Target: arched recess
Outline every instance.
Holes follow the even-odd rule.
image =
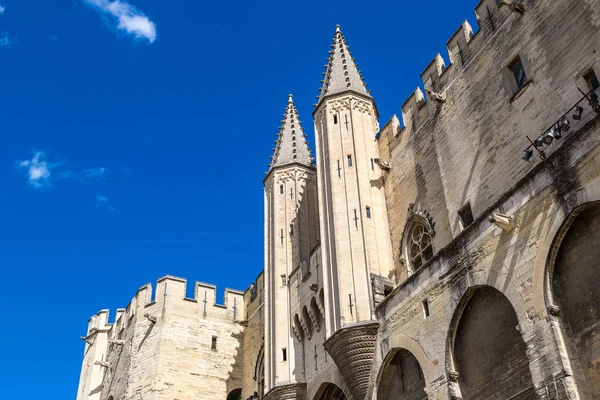
[[[377,394],[377,400],[422,400],[428,398],[426,391],[426,383],[422,368],[416,357],[408,350],[402,348],[391,350],[383,364],[378,383]]]
[[[240,388],[239,388],[231,391],[227,396],[226,400],[241,400],[242,393],[242,389]]]
[[[347,398],[341,388],[336,385],[332,383],[323,383],[315,395],[314,400],[346,400]]]
[[[255,366],[254,379],[257,383],[256,384],[257,389],[255,393],[257,399],[263,399],[265,386],[264,367],[264,343],[259,352]]]
[[[565,221],[563,228],[558,232],[555,245],[552,249],[549,257],[548,274],[549,289],[547,299],[548,305],[553,315],[558,318],[565,338],[566,347],[576,384],[582,399],[600,399],[600,268],[598,260],[600,259],[600,203],[589,203],[575,210]]]
[[[321,328],[322,324],[321,314],[315,298],[314,296],[311,300],[310,304],[310,308],[311,312],[314,317],[314,319],[313,323],[315,324],[315,328],[316,328],[318,332]]]
[[[406,222],[401,241],[401,259],[405,265],[409,274],[413,274],[415,272],[432,258],[434,254],[433,241],[435,235],[434,224],[428,213],[422,210],[415,210],[413,203],[409,207],[409,211]]]
[[[520,333],[517,316],[511,303],[500,291],[490,286],[479,286],[468,289],[457,307],[450,329],[450,352],[449,356],[450,378],[458,381],[459,390],[463,399],[474,400],[503,400],[513,398],[527,400],[536,398],[525,343]]]

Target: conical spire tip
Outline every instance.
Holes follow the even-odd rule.
[[[288,103],[292,103],[293,101],[293,96],[292,94],[288,94]]]
[[[336,27],[336,32],[341,32],[341,28],[339,24],[337,24]]]

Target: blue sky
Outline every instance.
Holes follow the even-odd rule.
[[[87,318],[102,308],[124,307],[139,287],[166,274],[207,282],[244,290],[263,268],[262,181],[289,92],[293,94],[310,140],[314,144],[311,114],[335,25],[340,24],[377,102],[383,125],[420,83],[419,75],[439,50],[446,59],[445,44],[466,17],[476,27],[473,9],[477,1],[381,2],[327,2],[310,0],[297,2],[221,2],[138,0],[127,3],[108,0],[0,0],[0,265],[4,282],[0,291],[4,325],[0,332],[4,349],[0,380],[3,398],[68,400],[76,395]]]

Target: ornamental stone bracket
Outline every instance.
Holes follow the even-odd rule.
[[[305,383],[286,383],[284,384],[280,384],[272,388],[269,392],[264,395],[264,400],[306,400],[307,384]]]
[[[358,400],[364,400],[368,390],[369,382],[375,351],[375,347],[377,332],[379,327],[379,323],[370,321],[347,326],[342,328],[333,334],[325,343],[325,347],[339,369],[353,395]]]
[[[318,320],[311,309],[310,311],[309,309],[308,313],[312,323],[318,333],[320,330],[320,325]]]

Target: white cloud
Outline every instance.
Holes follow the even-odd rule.
[[[4,34],[0,34],[0,47],[4,47],[6,48],[10,47],[14,44],[16,43],[16,39],[11,39],[7,33],[2,33]]]
[[[135,7],[123,1],[119,0],[109,1],[111,0],[82,0],[86,3],[92,6],[104,16],[114,19],[117,23],[117,29],[124,31],[134,36],[139,39],[143,38],[153,43],[156,38],[156,26],[145,14]]]
[[[107,174],[111,171],[109,169],[104,167],[99,167],[101,168],[94,168],[81,170],[79,174],[80,176],[83,180],[98,179],[105,179]]]
[[[96,208],[99,209],[106,209],[110,211],[114,211],[116,209],[108,203],[108,198],[105,196],[101,195],[97,195],[96,198]]]
[[[5,6],[1,5],[0,6],[0,15],[4,14],[5,10]]]
[[[27,180],[29,185],[38,188],[51,187],[51,177],[53,168],[60,164],[56,163],[48,163],[46,160],[46,153],[39,151],[34,153],[33,157],[29,160],[24,160],[18,163],[20,169],[25,169],[27,172]]]

